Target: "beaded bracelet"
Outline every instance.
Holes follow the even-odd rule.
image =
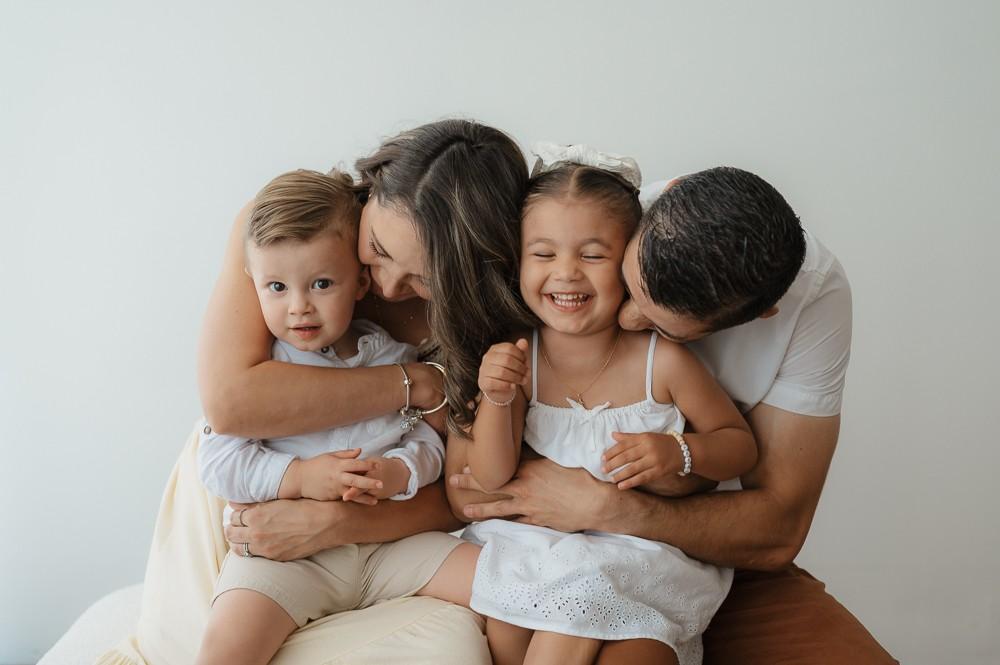
[[[690,450],[682,434],[673,430],[671,430],[665,433],[674,438],[680,447],[684,462],[683,469],[682,471],[677,472],[677,475],[684,477],[690,474],[692,470],[692,460]]]

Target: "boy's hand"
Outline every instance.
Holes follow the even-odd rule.
[[[481,364],[478,382],[479,389],[494,402],[503,403],[513,399],[518,385],[525,386],[531,377],[526,354],[528,347],[527,339],[518,339],[516,344],[502,343],[491,346],[484,356]]]
[[[379,500],[388,498],[404,492],[407,488],[410,480],[410,470],[404,462],[397,458],[371,458],[376,466],[366,474],[366,478],[381,481],[381,487],[366,490],[355,487],[348,488],[342,499],[346,501],[351,500],[373,506]]]
[[[659,433],[629,433],[615,432],[611,434],[617,443],[602,455],[602,469],[606,474],[618,469],[611,477],[620,490],[625,490],[640,486],[683,470],[683,458],[676,440],[673,436]]]
[[[361,491],[381,488],[383,482],[368,475],[376,467],[377,459],[356,459],[362,450],[356,449],[324,454],[305,460],[301,460],[301,497],[319,500],[335,500],[343,498],[349,489],[358,487]]]

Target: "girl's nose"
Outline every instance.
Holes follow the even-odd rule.
[[[582,274],[579,268],[579,264],[575,258],[567,257],[558,262],[555,268],[555,274],[556,278],[566,281],[573,281],[581,278]]]

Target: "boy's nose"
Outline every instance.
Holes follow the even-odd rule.
[[[289,314],[300,315],[310,313],[312,310],[311,302],[308,297],[301,294],[293,294],[289,302]]]

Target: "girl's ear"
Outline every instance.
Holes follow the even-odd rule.
[[[369,289],[371,281],[369,267],[365,265],[363,265],[358,277],[359,284],[356,296],[356,300],[359,301],[365,296]]]

